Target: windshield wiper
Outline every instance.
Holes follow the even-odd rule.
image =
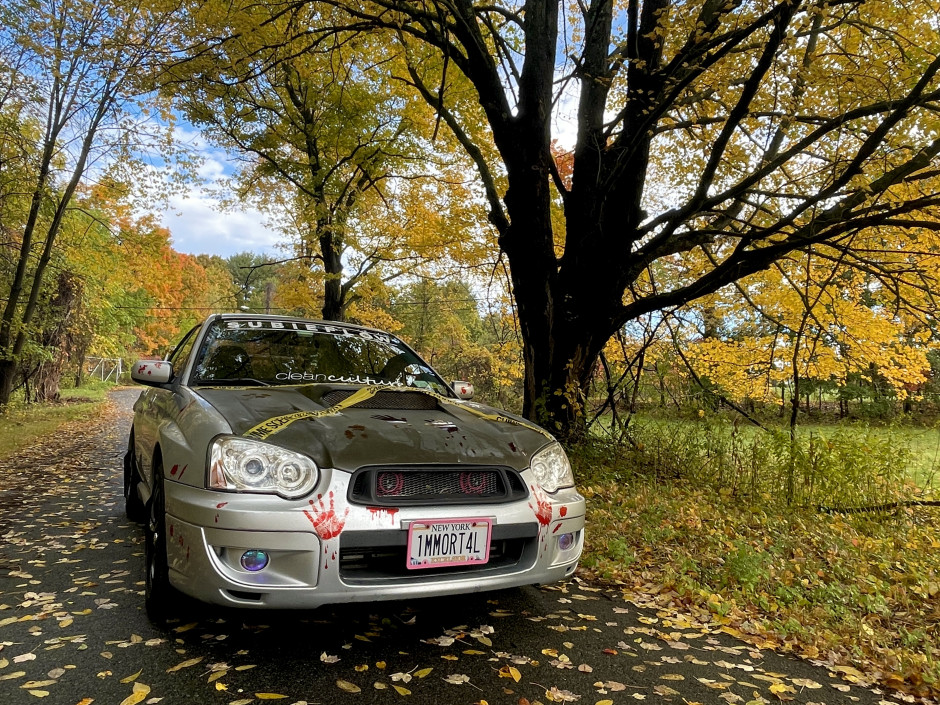
[[[200,380],[195,381],[195,384],[201,386],[272,386],[268,383],[254,378],[243,377],[245,378],[227,378]]]

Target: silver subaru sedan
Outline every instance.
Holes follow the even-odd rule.
[[[576,491],[566,453],[548,432],[515,415],[473,402],[473,386],[464,380],[448,384],[408,346],[389,333],[348,324],[249,314],[216,314],[189,332],[165,361],[142,360],[132,367],[132,379],[148,386],[137,401],[123,472],[127,515],[146,527],[146,608],[152,619],[165,619],[182,593],[207,603],[249,608],[311,608],[326,604],[454,594],[561,581],[574,573],[583,547],[585,499]]]

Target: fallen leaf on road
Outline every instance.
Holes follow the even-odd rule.
[[[134,682],[132,694],[125,698],[120,705],[136,705],[144,700],[149,694],[151,690],[150,686],[138,682]]]
[[[197,657],[186,660],[174,666],[167,669],[166,670],[167,673],[176,672],[184,668],[190,667],[199,663],[204,660],[204,657]]]
[[[336,685],[342,690],[349,693],[361,693],[361,688],[357,685],[348,681],[342,680],[337,680]]]

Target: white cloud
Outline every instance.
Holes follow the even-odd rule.
[[[174,249],[187,254],[213,254],[226,257],[239,252],[248,251],[273,254],[277,243],[283,239],[281,234],[266,224],[267,216],[256,210],[248,207],[240,209],[223,209],[218,198],[200,189],[193,189],[188,193],[170,198],[166,211],[160,214],[161,222],[171,233]]]
[[[151,203],[154,210],[162,225],[170,231],[174,249],[187,254],[212,254],[227,257],[233,254],[246,251],[274,254],[278,244],[284,240],[283,235],[269,223],[270,218],[248,203],[235,204],[223,203],[224,181],[235,172],[234,157],[209,143],[197,130],[182,122],[173,127],[175,140],[200,158],[194,181],[180,191],[176,187],[169,190],[174,193],[168,197],[156,197]],[[168,185],[170,165],[152,166],[151,178],[141,182]]]

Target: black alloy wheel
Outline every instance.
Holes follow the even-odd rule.
[[[169,574],[166,539],[165,491],[162,463],[158,462],[154,465],[153,480],[153,489],[148,507],[148,518],[145,529],[145,558],[146,568],[145,591],[145,605],[148,617],[154,622],[161,623],[166,621],[176,593],[169,580]]]

